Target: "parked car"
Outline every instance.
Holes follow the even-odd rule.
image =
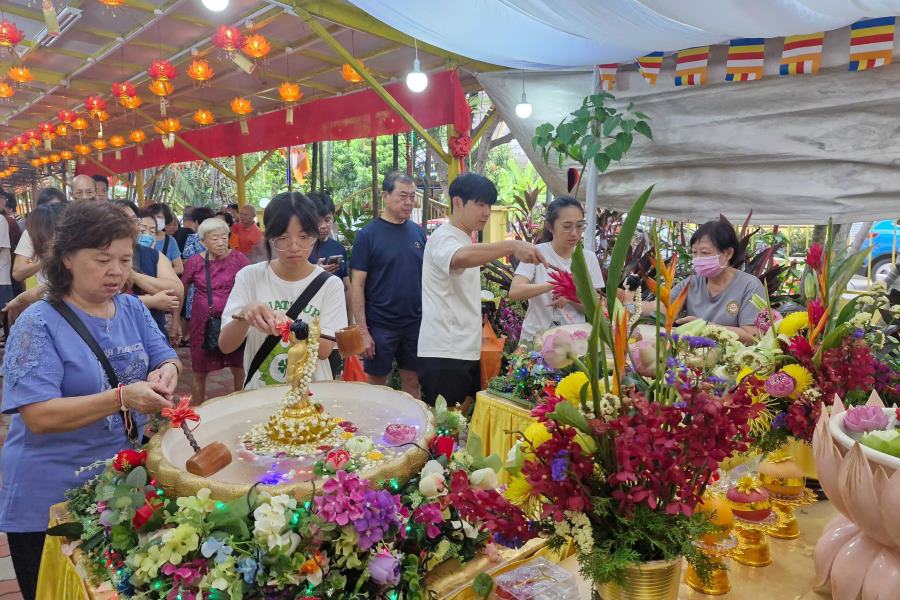
[[[868,236],[861,246],[861,250],[867,250],[871,247],[873,253],[865,260],[864,269],[868,272],[868,261],[871,260],[872,264],[871,270],[873,279],[882,280],[889,274],[892,268],[892,258],[895,253],[900,254],[900,239],[893,240],[900,232],[900,219],[896,220],[882,220],[874,223]]]

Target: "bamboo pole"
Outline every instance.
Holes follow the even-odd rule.
[[[317,20],[314,15],[294,2],[295,10],[300,18],[304,20],[310,28],[314,32],[362,77],[378,96],[383,100],[431,146],[437,154],[449,165],[453,159],[441,146],[395,98],[361,65],[357,59],[336,40]]]
[[[447,181],[448,185],[454,181],[461,172],[461,159],[452,156],[450,161],[448,162]],[[448,146],[451,139],[459,134],[453,124],[448,125]]]
[[[145,202],[144,191],[144,169],[137,169],[135,175],[135,188],[139,207],[143,207]]]
[[[377,137],[372,137],[370,144],[371,180],[372,204],[374,217],[378,218],[380,214],[380,196],[378,192],[378,185],[377,181],[378,177],[377,154]]]
[[[237,202],[240,208],[246,204],[246,176],[243,161],[243,155],[235,155],[235,179],[237,195]]]
[[[261,166],[269,160],[273,155],[277,149],[272,149],[267,152],[250,170],[246,172],[245,179],[248,180],[254,176]]]

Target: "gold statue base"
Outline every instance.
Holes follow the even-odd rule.
[[[335,426],[330,417],[309,402],[308,398],[305,393],[300,399],[271,416],[266,427],[268,437],[272,442],[295,446],[314,443],[323,439],[330,435]]]
[[[736,548],[731,551],[731,556],[736,562],[753,567],[762,567],[773,563],[765,531],[757,528],[749,528],[745,527],[736,520],[734,528],[734,532],[738,539],[738,544]]]
[[[708,595],[722,595],[730,592],[730,582],[722,557],[710,557],[715,566],[708,584],[703,583],[693,566],[689,564],[684,580],[687,585],[698,592]]]
[[[777,523],[767,531],[768,535],[778,539],[797,539],[800,535],[799,525],[794,513],[796,507],[811,504],[816,501],[815,493],[805,487],[802,492],[796,495],[786,496],[775,494],[770,494],[773,511],[777,518]]]

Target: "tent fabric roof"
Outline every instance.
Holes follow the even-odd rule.
[[[629,62],[652,51],[672,52],[695,46],[721,43],[730,39],[749,37],[773,37],[814,33],[844,27],[864,17],[900,14],[900,0],[552,0],[457,0],[450,2],[415,0],[350,0],[353,4],[393,27],[428,43],[471,58],[509,67],[540,70],[585,67],[596,64]]]
[[[762,81],[735,83],[724,82],[725,46],[711,48],[709,86],[676,89],[671,59],[667,57],[655,88],[647,85],[637,71],[619,71],[614,92],[619,108],[630,102],[652,118],[653,142],[638,135],[627,157],[598,178],[598,206],[626,211],[646,187],[656,184],[647,215],[702,223],[723,213],[735,222],[742,221],[752,208],[754,223],[800,224],[862,221],[896,217],[900,212],[900,158],[894,150],[899,132],[896,107],[900,101],[900,51],[896,47],[893,65],[865,72],[847,72],[849,29],[827,32],[820,74],[779,77],[780,40],[772,40]],[[521,98],[523,78],[522,72],[484,73],[477,77],[524,150],[555,195],[567,194],[565,169],[559,170],[555,158],[548,167],[530,144],[536,127],[543,122],[559,123],[591,93],[592,73],[586,70],[523,74],[529,102],[535,107],[529,119],[516,118],[514,108]]]

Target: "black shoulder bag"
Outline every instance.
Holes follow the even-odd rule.
[[[65,302],[48,302],[69,324],[87,345],[97,358],[106,375],[112,389],[118,388],[119,380],[108,358],[82,321]],[[123,422],[129,442],[136,447],[140,441],[129,410],[122,410]]]
[[[313,280],[289,308],[285,315],[294,321],[324,284],[332,275],[324,271]],[[260,367],[266,358],[281,338],[276,335],[269,335],[264,341],[254,356],[247,372],[244,385],[246,387]]]
[[[204,328],[204,336],[201,346],[205,351],[215,352],[219,352],[218,340],[221,329],[221,315],[217,316],[213,315],[213,304],[211,286],[209,251],[207,251],[205,258],[206,296],[207,296],[208,312],[207,319]]]
[[[168,246],[169,248],[170,242],[170,236],[166,235],[164,239],[164,244],[162,250],[162,254],[167,256]]]

